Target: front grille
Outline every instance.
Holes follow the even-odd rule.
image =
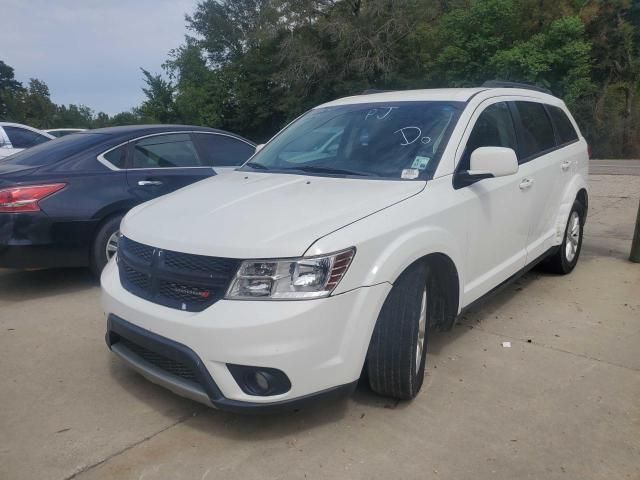
[[[127,245],[127,249],[131,256],[146,262],[150,263],[154,252],[154,248],[134,241],[129,239],[126,240]]]
[[[143,290],[148,289],[150,284],[149,280],[149,276],[138,271],[128,265],[123,263],[122,265],[121,272],[125,275],[127,283],[132,287],[136,289]]]
[[[175,375],[189,381],[197,381],[197,377],[195,371],[189,366],[180,362],[173,360],[153,351],[152,351],[125,338],[121,337],[118,342],[135,354],[137,355],[146,361],[168,373]]]
[[[189,254],[156,248],[133,241],[125,237],[121,237],[118,247],[118,264],[121,282],[125,289],[142,298],[161,305],[186,311],[196,312],[201,311],[223,298],[240,264],[240,260]]]

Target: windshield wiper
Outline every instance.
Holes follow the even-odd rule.
[[[254,169],[265,170],[269,170],[269,168],[262,164],[252,162],[244,165],[244,167],[250,167]]]
[[[343,175],[366,176],[379,176],[378,174],[351,170],[346,169],[342,169],[330,167],[316,166],[299,166],[301,167],[289,168],[283,169],[283,171],[289,170],[296,171],[300,171],[312,173],[322,173]]]

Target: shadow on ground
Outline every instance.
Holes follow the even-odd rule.
[[[88,269],[79,269],[59,269],[28,271],[20,271],[0,269],[0,301],[16,302],[25,301],[57,295],[72,293],[97,287],[99,283],[92,275]]]

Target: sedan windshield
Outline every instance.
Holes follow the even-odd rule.
[[[329,176],[375,177],[393,179],[430,179],[435,171],[441,155],[464,104],[457,102],[391,102],[348,105],[314,109],[302,116],[279,134],[248,163],[243,168],[248,169]]]

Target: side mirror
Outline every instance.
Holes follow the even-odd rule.
[[[255,149],[255,153],[259,152],[265,145],[266,144],[258,144]]]
[[[458,172],[454,180],[454,188],[460,188],[465,187],[484,179],[500,177],[516,174],[519,168],[516,154],[513,149],[501,147],[480,147],[473,151],[470,158],[470,170]]]
[[[519,168],[516,154],[513,149],[500,147],[480,147],[472,152],[470,160],[470,173],[489,173],[496,177],[508,176],[517,173]]]

